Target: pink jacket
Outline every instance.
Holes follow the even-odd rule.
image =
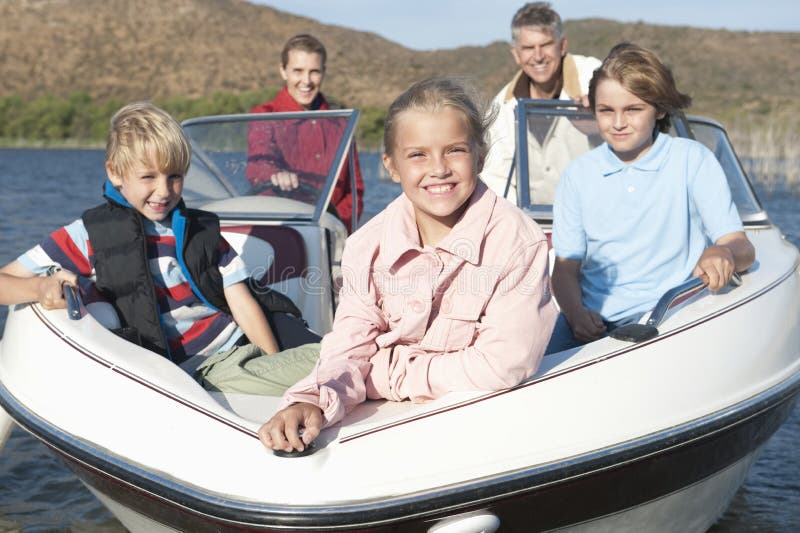
[[[495,390],[513,386],[536,372],[558,314],[550,298],[547,239],[537,224],[512,204],[499,198],[480,181],[461,219],[446,238],[434,248],[421,248],[412,204],[403,194],[347,240],[342,263],[343,285],[332,331],[323,338],[319,367],[285,393],[281,407],[297,402],[315,403],[323,410],[326,426],[339,421],[349,409],[367,399],[379,399],[425,401],[455,390]]]

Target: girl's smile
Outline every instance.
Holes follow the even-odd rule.
[[[436,195],[440,195],[448,193],[455,188],[455,184],[442,184],[440,185],[433,185],[426,188],[429,193]]]
[[[477,161],[473,153],[463,113],[450,107],[445,107],[438,111],[407,110],[398,115],[395,145],[384,157],[384,164],[395,182],[400,183],[405,194],[413,204],[418,228],[424,244],[435,244],[444,237],[460,218],[477,183]]]

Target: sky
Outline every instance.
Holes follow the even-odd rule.
[[[312,18],[323,23],[377,33],[383,37],[412,49],[422,50],[452,48],[468,45],[482,46],[495,41],[510,41],[510,19],[525,0],[249,0],[254,3],[267,5],[283,11]],[[665,25],[681,25],[717,29],[756,31],[800,31],[800,8],[796,0],[680,0],[659,1],[647,0],[551,0],[551,4],[564,20],[601,17],[626,22],[641,22]]]

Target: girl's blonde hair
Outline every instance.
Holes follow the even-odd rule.
[[[595,113],[596,91],[600,82],[607,79],[615,80],[628,91],[654,107],[658,113],[665,113],[664,117],[656,121],[656,128],[663,133],[670,129],[670,114],[690,106],[692,97],[677,90],[672,71],[663,64],[654,52],[634,44],[625,42],[614,46],[599,68],[595,70],[589,86],[589,99],[590,107]]]
[[[475,89],[463,81],[452,78],[430,78],[416,83],[395,99],[388,109],[384,130],[384,152],[389,156],[395,147],[396,140],[397,118],[400,113],[409,110],[431,112],[436,112],[448,107],[459,111],[463,114],[468,133],[468,138],[480,170],[488,150],[484,135],[495,115],[491,113],[487,116],[484,112],[484,106]]]
[[[137,162],[152,154],[160,171],[168,175],[184,175],[188,172],[191,156],[190,145],[182,129],[175,119],[163,110],[148,102],[137,102],[126,105],[116,112],[111,119],[106,148],[106,161],[113,172],[120,176],[126,175]]]

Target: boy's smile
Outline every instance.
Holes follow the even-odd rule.
[[[176,174],[167,174],[158,168],[153,157],[147,157],[146,160],[138,160],[121,176],[116,175],[107,163],[107,172],[109,179],[131,205],[135,209],[146,218],[153,221],[163,221],[181,199],[183,184],[183,176]]]

